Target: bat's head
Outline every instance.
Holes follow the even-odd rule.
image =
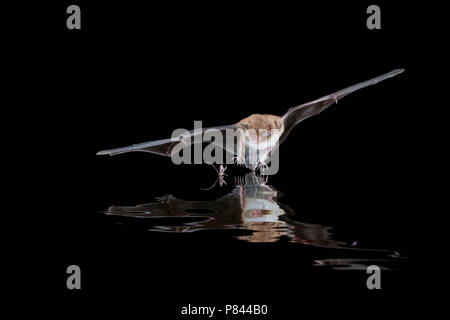
[[[238,124],[245,124],[247,127],[246,134],[248,138],[250,143],[257,145],[263,146],[267,146],[274,145],[278,140],[282,133],[284,129],[284,125],[281,117],[276,116],[272,115],[262,114],[254,114],[240,121]]]

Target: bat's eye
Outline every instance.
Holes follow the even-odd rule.
[[[271,135],[271,131],[266,131],[265,134],[266,137],[270,137]]]

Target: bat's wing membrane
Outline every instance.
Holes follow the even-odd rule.
[[[199,139],[198,135],[202,135],[209,130],[219,131],[224,139],[217,141],[214,139],[211,143],[216,145],[235,155],[236,155],[236,150],[234,141],[235,137],[233,137],[233,141],[229,141],[226,129],[247,129],[246,125],[235,124],[235,125],[207,128],[198,131],[194,130],[169,139],[158,140],[136,144],[125,147],[100,151],[96,155],[115,155],[128,152],[148,152],[166,156],[172,156],[173,152],[180,149],[176,146],[182,147],[197,142],[204,142],[203,139]],[[303,120],[311,116],[318,114],[325,109],[345,96],[360,89],[377,83],[386,79],[394,76],[404,71],[403,69],[397,69],[388,73],[346,88],[321,98],[290,109],[282,118],[284,125],[284,131],[280,139],[280,143],[286,138],[294,126]]]
[[[176,145],[181,142],[179,140],[171,139],[162,139],[164,140],[159,140],[141,143],[135,144],[129,146],[112,149],[99,151],[96,155],[116,155],[129,152],[146,152],[153,153],[165,156],[169,156],[172,149]]]
[[[280,139],[280,143],[286,138],[294,126],[306,118],[316,115],[340,99],[351,93],[394,76],[404,71],[404,69],[397,69],[390,72],[366,81],[357,84],[338,91],[334,93],[296,107],[290,108],[286,114],[282,118],[284,125],[284,131],[282,136]]]
[[[212,139],[211,143],[220,147],[233,154],[236,153],[233,142],[226,141],[227,134],[227,130],[244,129],[244,125],[231,125],[227,126],[207,128],[198,131],[194,130],[190,131],[172,138],[146,142],[132,145],[124,147],[100,151],[96,155],[116,155],[129,152],[147,152],[172,157],[172,153],[178,151],[184,147],[197,142],[206,142],[200,137],[207,132],[212,132],[217,131],[218,134],[221,134],[224,139],[220,140]]]

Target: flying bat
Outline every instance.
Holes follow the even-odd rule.
[[[237,163],[245,166],[253,171],[266,167],[271,154],[287,137],[293,128],[300,122],[310,117],[318,114],[343,97],[358,90],[392,77],[404,71],[404,69],[397,69],[385,74],[357,84],[338,91],[334,93],[289,109],[284,115],[280,117],[275,115],[263,114],[253,114],[245,118],[233,125],[222,126],[191,131],[168,139],[159,140],[136,144],[125,147],[100,151],[96,155],[115,155],[128,152],[148,152],[171,157],[182,148],[198,142],[205,142],[198,138],[208,131],[215,130],[225,135],[227,130],[234,130],[240,133],[232,142],[222,143],[212,141],[236,157],[232,158]]]

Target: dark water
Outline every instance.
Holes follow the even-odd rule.
[[[179,233],[189,233],[210,230],[239,230],[245,233],[241,235],[230,235],[236,239],[252,243],[274,243],[285,237],[289,242],[317,248],[318,253],[322,249],[333,249],[333,256],[342,254],[344,258],[323,258],[312,260],[311,265],[319,267],[329,267],[342,270],[365,270],[370,265],[375,264],[384,269],[392,269],[401,268],[408,258],[402,255],[394,249],[377,249],[360,247],[357,241],[348,243],[333,236],[333,227],[317,223],[303,222],[300,214],[279,200],[282,193],[267,183],[267,177],[257,176],[253,173],[249,173],[244,176],[234,178],[234,184],[230,192],[211,200],[184,200],[170,194],[154,198],[154,202],[139,204],[132,206],[110,206],[104,213],[110,216],[119,217],[115,221],[117,226],[130,225],[152,232]],[[221,179],[213,187],[219,188],[225,182]],[[199,193],[207,192],[199,189]]]

